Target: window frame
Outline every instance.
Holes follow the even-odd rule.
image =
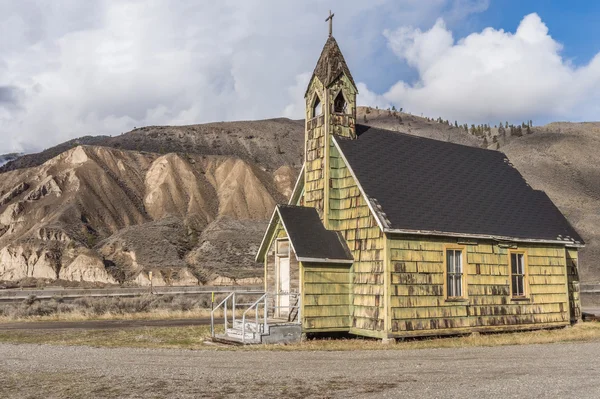
[[[312,99],[311,104],[310,112],[311,114],[310,119],[316,118],[324,114],[324,108],[323,110],[324,105],[318,93],[315,93]],[[316,112],[316,110],[317,106],[320,106],[319,110],[321,111],[318,115]]]
[[[337,93],[333,98],[333,110],[335,114],[342,115],[348,115],[349,103],[344,93],[344,89],[340,89]],[[341,112],[337,111],[336,106],[336,101],[339,96],[343,97],[345,107],[344,108]]]
[[[512,249],[508,251],[508,254],[509,293],[511,300],[529,300],[529,285],[528,258],[526,250],[512,250]],[[523,260],[523,274],[517,274],[518,276],[522,276],[522,283],[523,295],[515,295],[513,291],[513,268],[512,259],[513,255],[522,256]]]
[[[443,249],[444,285],[443,283],[444,291],[443,293],[445,301],[454,302],[468,301],[467,287],[468,289],[467,280],[467,261],[466,246],[460,245],[445,245]],[[461,296],[449,296],[449,288],[448,284],[449,280],[448,259],[448,251],[461,251]]]

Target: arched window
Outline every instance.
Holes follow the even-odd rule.
[[[347,108],[347,104],[345,99],[341,91],[340,91],[336,97],[334,101],[334,112],[337,113],[346,113]]]
[[[322,113],[322,104],[320,98],[317,96],[315,96],[315,97],[312,109],[312,117],[316,117],[321,115]]]

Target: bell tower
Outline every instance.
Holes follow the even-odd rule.
[[[350,71],[339,47],[332,33],[333,15],[330,10],[330,16],[325,20],[329,22],[329,36],[322,51],[305,94],[306,107],[305,116],[306,123],[305,132],[305,175],[303,204],[317,209],[326,228],[328,227],[327,214],[329,200],[330,152],[333,145],[332,136],[335,135],[351,139],[356,139],[356,96],[358,92]]]

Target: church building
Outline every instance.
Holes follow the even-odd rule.
[[[272,295],[273,316],[298,321],[304,333],[343,332],[386,340],[402,337],[537,329],[566,326],[580,318],[577,269],[578,251],[585,243],[544,192],[532,188],[502,152],[455,144],[357,124],[356,85],[349,68],[331,31],[306,90],[306,120],[303,167],[289,204],[276,206],[256,258],[264,264],[265,291]]]

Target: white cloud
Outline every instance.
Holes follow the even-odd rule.
[[[577,68],[560,56],[562,46],[549,35],[547,27],[536,13],[524,17],[515,33],[488,28],[478,33],[474,33],[456,42],[442,19],[438,19],[434,26],[424,32],[417,28],[403,28],[385,32],[389,46],[400,58],[416,69],[419,75],[418,81],[412,85],[402,81],[394,85],[383,97],[394,104],[435,117],[466,122],[486,122],[536,120],[598,120],[600,94],[600,54],[588,64]]]
[[[435,0],[424,2],[417,0],[335,0],[325,4],[318,0],[287,2],[276,0],[227,0],[215,2],[191,0],[172,1],[166,0],[60,0],[51,1],[21,0],[17,2],[0,2],[0,87],[3,99],[0,103],[0,153],[37,150],[74,137],[90,134],[118,134],[138,126],[157,124],[183,124],[285,116],[302,118],[304,86],[313,69],[327,34],[327,25],[324,20],[330,6],[335,12],[334,31],[358,81],[362,81],[360,71],[375,71],[374,76],[385,76],[385,68],[377,62],[386,43],[381,30],[401,25],[428,26],[441,14],[449,21],[457,21],[488,6],[485,0]],[[388,100],[370,91],[361,83],[361,99],[375,105],[389,104]]]

